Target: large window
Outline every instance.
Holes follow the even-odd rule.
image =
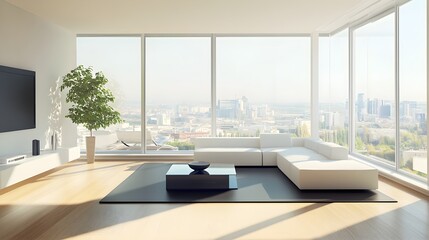
[[[97,71],[103,71],[110,80],[110,86],[116,97],[116,104],[125,122],[97,132],[97,151],[118,150],[137,150],[177,153],[193,149],[192,138],[209,136],[228,137],[255,137],[262,133],[289,133],[301,137],[310,137],[311,51],[311,40],[309,36],[229,36],[225,35],[177,36],[145,36],[145,56],[141,56],[141,37],[77,37],[77,63],[92,67]],[[342,31],[319,38],[319,135],[323,140],[349,147],[352,154],[381,162],[419,177],[427,176],[427,51],[426,0],[412,0],[404,4]],[[83,136],[87,135],[87,130],[79,126],[80,140],[83,146]],[[144,59],[145,77],[141,78],[141,59]],[[145,120],[141,117],[144,108]]]
[[[114,107],[120,112],[124,123],[113,126],[106,129],[98,130],[94,133],[97,137],[96,144],[96,151],[131,150],[141,151],[141,46],[141,37],[77,37],[77,65],[92,66],[95,72],[102,71],[109,80],[108,86],[112,91],[116,99]],[[82,126],[78,126],[78,132],[81,149],[85,149],[85,142],[84,138],[89,135],[89,131]]]
[[[349,105],[348,99],[349,85],[348,87],[349,78],[348,65],[349,67],[348,28],[342,31],[333,35],[319,38],[319,108],[320,114],[319,125],[319,137],[325,141],[334,142],[343,146],[348,146],[348,140]]]
[[[390,14],[356,29],[353,34],[354,40],[354,64],[355,102],[354,116],[355,128],[355,140],[354,151],[360,154],[366,155],[393,165],[395,164],[396,124],[395,117],[395,26],[395,13]]]
[[[211,116],[210,112],[211,100],[211,37],[145,37],[145,47],[146,91],[146,148],[147,152],[158,151],[193,150],[191,139],[195,137],[211,136]]]
[[[426,123],[427,115],[426,99],[427,95],[426,89],[427,81],[427,58],[426,43],[427,39],[426,14],[426,0],[414,0],[405,4],[399,8],[399,110],[400,142],[400,168],[409,172],[422,176],[427,176],[427,127]]]
[[[278,133],[288,132],[301,136],[309,136],[311,131],[310,126],[310,70],[311,66],[310,57],[310,37],[216,37],[216,118],[216,135],[223,137],[253,137],[265,132]]]
[[[82,36],[77,38],[77,63],[93,67],[95,71],[103,71],[110,81],[110,86],[116,97],[116,106],[125,122],[96,132],[98,152],[114,150],[141,151],[145,153],[186,153],[193,150],[192,138],[213,136],[222,137],[257,137],[261,133],[288,133],[300,137],[309,137],[311,132],[311,37],[303,35],[285,36],[190,35],[174,36],[146,35],[142,57],[141,36],[93,37]],[[353,155],[380,163],[417,178],[427,177],[427,14],[426,0],[411,0],[370,19],[366,19],[341,31],[319,37],[319,137],[325,141],[332,142],[348,147]],[[78,126],[81,145],[84,150],[84,136],[88,134],[88,130]],[[144,78],[141,75],[142,58],[144,62]]]

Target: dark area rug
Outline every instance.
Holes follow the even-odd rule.
[[[300,190],[276,167],[236,167],[237,178],[238,186],[238,190],[221,190],[166,191],[165,175],[172,164],[158,163],[145,163],[104,198],[99,203],[208,203],[251,202],[319,202],[323,203],[332,202],[396,202],[395,200],[376,190]]]

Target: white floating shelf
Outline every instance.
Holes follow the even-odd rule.
[[[0,189],[7,187],[27,179],[44,172],[52,169],[70,161],[80,158],[80,151],[79,147],[73,147],[71,148],[60,148],[55,151],[41,151],[41,154],[37,156],[29,156],[24,160],[15,163],[7,164],[0,164]]]

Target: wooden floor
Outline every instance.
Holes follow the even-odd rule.
[[[160,204],[107,204],[101,205],[97,202],[130,175],[142,162],[106,161],[89,164],[82,162],[72,162],[17,186],[0,191],[0,239],[177,239],[429,239],[429,198],[393,183],[386,179],[380,179],[380,191],[397,200],[399,203],[332,203],[328,204],[308,203],[244,203]]]

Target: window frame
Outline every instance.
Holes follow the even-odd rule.
[[[147,92],[146,83],[146,39],[154,37],[158,38],[167,37],[175,38],[186,37],[211,37],[211,107],[210,111],[211,115],[211,136],[216,137],[217,122],[216,111],[217,94],[216,73],[216,39],[224,37],[248,37],[252,38],[257,37],[307,37],[311,40],[311,34],[303,34],[299,33],[295,34],[219,34],[155,34],[147,33],[142,35],[142,95],[142,124],[141,122],[142,129],[146,129],[146,106],[147,98],[146,90]],[[187,152],[180,153],[176,152],[166,152],[162,151],[159,155],[165,154],[172,155],[183,155],[187,153]],[[143,154],[154,154],[146,151],[146,142],[142,147]],[[146,131],[142,131],[142,139],[146,139]],[[314,106],[310,105],[310,109]]]
[[[213,41],[213,34],[142,34],[142,72],[142,84],[141,82],[142,90],[142,100],[141,104],[142,108],[141,134],[142,140],[142,154],[155,154],[152,152],[148,152],[146,142],[146,126],[147,128],[146,119],[147,116],[146,109],[147,98],[146,77],[146,41],[147,38],[186,38],[211,38],[211,73],[211,87],[213,87],[214,78],[213,69],[214,62]],[[189,154],[194,151],[180,151],[182,152],[174,151],[158,151],[160,152],[154,155],[184,155]],[[211,134],[213,137],[213,95],[214,93],[212,88],[211,91],[211,105],[210,114],[212,115],[211,126],[212,133]]]
[[[405,1],[370,17],[356,21],[356,22],[342,27],[334,31],[335,32],[342,31],[340,30],[349,27],[349,139],[348,137],[349,145],[349,154],[354,157],[358,158],[380,167],[388,169],[420,182],[424,182],[429,186],[429,173],[426,178],[416,175],[401,169],[400,162],[400,146],[401,142],[400,135],[400,114],[399,110],[400,106],[399,71],[400,67],[399,54],[399,40],[400,42],[399,34],[400,28],[399,30],[400,7],[409,1]],[[354,64],[354,47],[355,43],[354,34],[355,30],[370,23],[374,22],[392,13],[394,14],[394,32],[394,47],[395,51],[394,56],[394,62],[395,97],[394,101],[395,105],[395,154],[395,165],[390,165],[386,163],[364,155],[355,152],[355,141],[356,129],[354,112],[355,113],[355,107],[356,82],[354,76],[355,67]],[[427,99],[429,95],[427,91]],[[428,106],[428,102],[426,102],[427,108]],[[428,170],[429,168],[429,161],[428,163]]]
[[[212,137],[216,137],[217,123],[217,119],[216,115],[217,115],[216,109],[217,105],[216,106],[217,100],[217,92],[216,59],[216,47],[217,39],[225,37],[226,38],[255,38],[262,37],[271,38],[278,37],[282,38],[297,37],[304,37],[310,39],[310,54],[309,58],[310,62],[310,88],[309,90],[310,92],[313,86],[313,78],[311,75],[313,66],[312,65],[312,56],[313,58],[312,49],[313,51],[312,44],[312,35],[303,33],[291,33],[289,34],[213,34],[212,43],[212,51],[213,49],[212,55],[214,58],[212,64],[214,68],[212,83],[212,111],[213,109],[212,116]],[[312,113],[314,108],[311,98],[312,100],[311,92],[310,93],[310,100],[309,104],[310,112],[310,121],[312,122],[314,117]]]
[[[309,37],[312,41],[315,34],[317,37],[334,35],[348,28],[348,62],[349,66],[348,79],[349,112],[348,135],[349,155],[361,159],[375,165],[394,171],[412,179],[424,182],[429,186],[429,173],[426,179],[403,170],[400,167],[399,155],[400,153],[400,131],[399,110],[400,106],[399,77],[399,30],[400,7],[409,1],[403,1],[394,6],[390,6],[378,12],[344,25],[329,33],[309,34],[311,33],[283,34],[223,34],[219,33],[215,34],[211,33],[193,34],[160,34],[156,33],[130,34],[77,34],[75,38],[82,37],[140,37],[141,42],[141,124],[142,146],[141,154],[149,156],[163,156],[164,152],[155,155],[147,152],[145,140],[146,138],[146,97],[146,38],[155,37],[211,37],[211,111],[211,135],[215,138],[216,132],[216,87],[216,38],[221,37]],[[390,165],[363,155],[355,153],[355,137],[356,133],[355,118],[354,114],[356,101],[355,97],[354,60],[354,34],[355,30],[367,24],[385,17],[391,13],[395,13],[395,69],[394,73],[395,85],[395,142],[395,166]],[[180,159],[188,155],[181,153],[173,152],[170,156],[175,155]],[[311,46],[311,54],[310,59],[314,57],[314,51],[319,51],[318,46],[316,49]],[[313,99],[310,103],[311,113],[313,113],[313,109],[318,109],[318,106],[314,106]],[[311,79],[311,89],[314,85],[317,87],[319,83],[313,83],[313,76]],[[311,121],[320,121],[311,115]],[[135,157],[133,154],[122,154],[126,156]],[[316,67],[312,63],[311,72]],[[429,94],[426,88],[427,100],[429,99]],[[116,151],[111,154],[118,154],[120,152]],[[428,101],[426,103],[428,109]]]
[[[350,113],[350,120],[349,124],[350,128],[349,133],[349,149],[350,155],[369,161],[377,165],[397,171],[397,158],[399,142],[397,138],[398,133],[398,108],[397,104],[398,94],[397,96],[398,88],[398,61],[397,54],[398,42],[397,38],[398,34],[397,27],[397,20],[396,7],[387,10],[377,15],[358,23],[354,25],[349,28],[349,60],[350,64],[349,67],[350,71],[349,76],[349,87],[351,87],[349,98],[350,106],[349,105]],[[356,127],[355,115],[356,105],[355,106],[356,100],[356,90],[355,67],[355,36],[354,34],[356,30],[369,24],[377,21],[393,13],[394,15],[394,22],[395,26],[394,27],[395,31],[394,35],[394,44],[395,54],[394,52],[395,61],[394,65],[395,97],[394,101],[395,105],[395,162],[393,166],[390,164],[362,154],[356,153],[355,145]]]

